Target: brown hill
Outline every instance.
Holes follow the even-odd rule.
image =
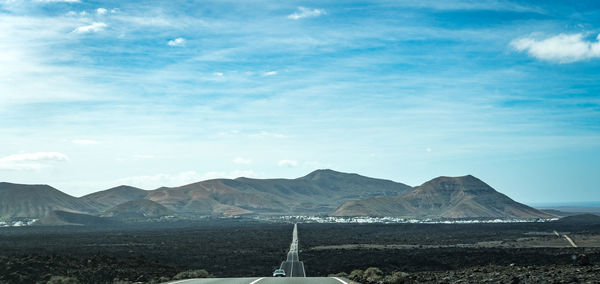
[[[394,196],[407,192],[412,187],[391,181],[365,177],[355,174],[342,173],[330,170],[317,170],[304,177],[293,179],[261,179],[239,178],[234,180],[228,179],[218,179],[205,181],[179,187],[151,191],[146,198],[159,203],[174,211],[185,215],[240,214],[252,213],[265,214],[317,214],[330,212],[344,202],[352,199],[383,195],[388,196]]]
[[[105,211],[101,216],[109,217],[113,217],[121,219],[139,219],[156,218],[166,216],[172,216],[177,214],[164,206],[150,200],[142,199],[125,202]]]
[[[90,215],[70,212],[60,211],[53,211],[51,212],[34,223],[34,225],[39,226],[112,226],[120,224],[114,220],[109,219]]]
[[[79,199],[87,203],[91,206],[102,212],[115,206],[129,201],[143,199],[148,195],[148,191],[139,188],[128,186],[123,185],[106,190],[97,192],[80,197]]]
[[[47,185],[25,185],[0,182],[0,219],[6,219],[18,217],[40,218],[55,210],[59,210],[80,213],[95,213],[96,209],[91,206],[87,203]]]
[[[498,192],[482,181],[469,175],[461,177],[440,177],[427,182],[404,195],[393,197],[378,197],[361,200],[356,200],[347,202],[338,208],[332,215],[337,216],[387,216],[412,218],[546,218],[553,216],[546,213],[517,202]]]

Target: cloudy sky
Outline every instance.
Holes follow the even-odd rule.
[[[514,199],[527,203],[600,201],[600,4],[595,1],[301,1],[138,1],[36,0],[0,0],[0,180],[21,183],[46,183],[76,196],[122,184],[151,189],[161,186],[175,186],[215,177],[298,177],[320,168],[329,168],[418,185],[436,176],[473,174]]]

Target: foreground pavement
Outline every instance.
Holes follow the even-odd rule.
[[[334,277],[287,277],[283,278],[269,277],[263,277],[261,278],[223,278],[201,279],[192,279],[169,282],[169,284],[356,284],[358,283],[346,279]]]

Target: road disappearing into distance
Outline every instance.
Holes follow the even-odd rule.
[[[291,284],[359,284],[356,282],[336,277],[306,277],[306,273],[304,268],[304,264],[299,260],[298,249],[298,227],[296,223],[294,225],[292,236],[292,242],[288,251],[286,260],[281,263],[280,269],[283,269],[286,273],[286,277],[270,277],[248,278],[221,278],[199,279],[191,279],[168,282],[171,284],[269,284],[278,283]],[[269,273],[269,276],[273,271],[265,271],[265,274]]]
[[[298,248],[298,241],[297,224],[294,224],[293,234],[292,241],[289,251],[287,255],[287,259],[281,263],[280,269],[283,269],[286,273],[286,277],[306,277],[306,275],[303,262],[299,261]]]

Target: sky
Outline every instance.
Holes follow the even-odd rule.
[[[181,185],[218,177],[295,178],[323,168],[392,180],[416,186],[438,176],[474,175],[519,202],[540,203],[600,201],[600,2],[590,1],[174,1],[0,0],[0,181],[31,184],[49,184],[75,197],[123,184],[149,189]]]

